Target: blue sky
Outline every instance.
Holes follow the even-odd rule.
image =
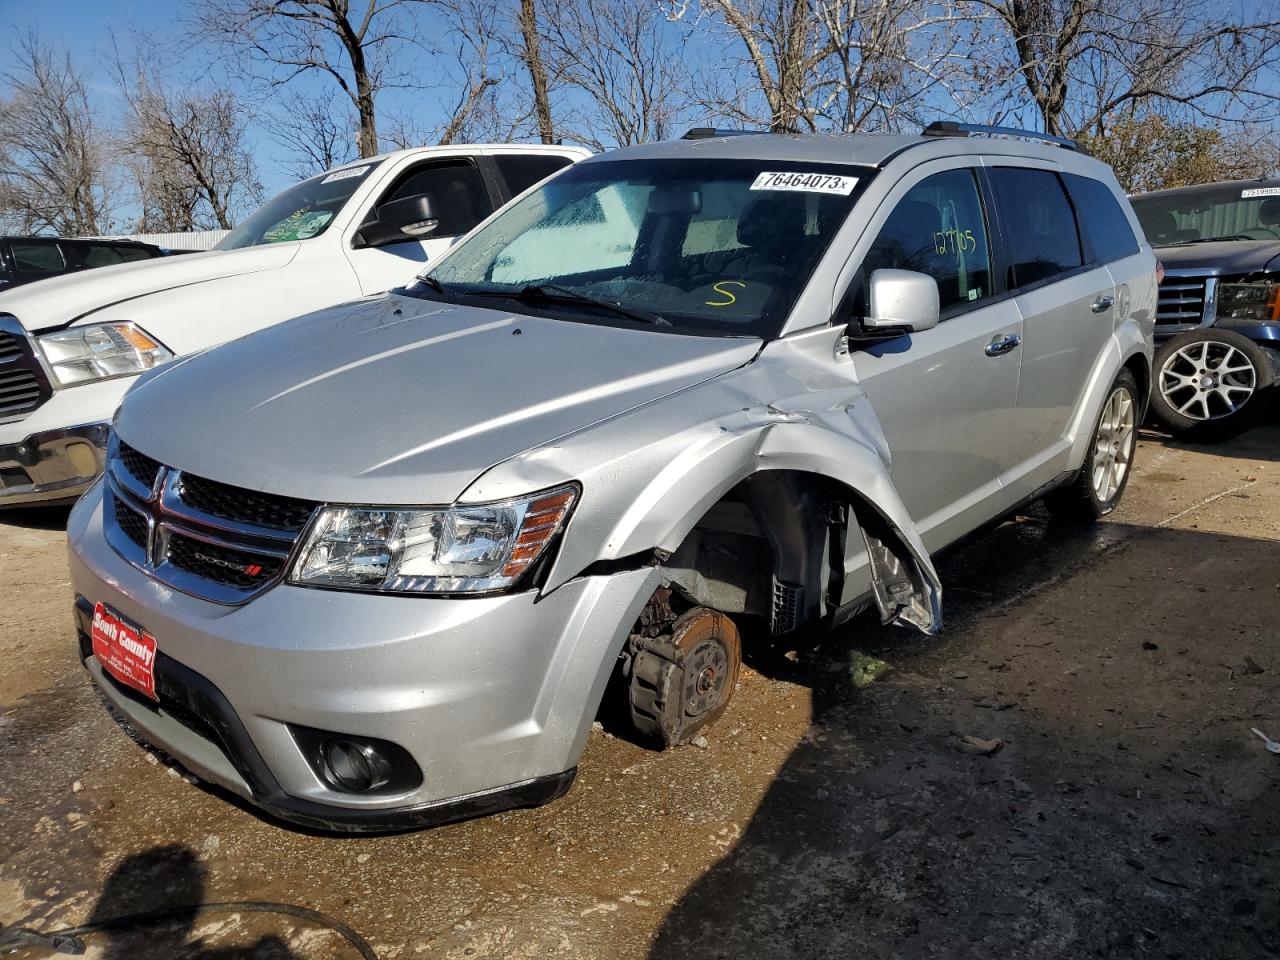
[[[32,3],[27,0],[0,0],[0,23],[7,25],[4,33],[13,38],[34,29],[43,41],[66,46],[90,87],[90,96],[112,123],[124,106],[110,64],[111,34],[113,30],[127,56],[134,34],[147,33],[175,59],[174,72],[183,73],[196,85],[203,80],[240,90],[249,79],[221,63],[209,68],[209,51],[182,51],[183,31],[178,19],[195,8],[195,4],[171,0],[47,0],[43,3]],[[429,90],[406,91],[386,90],[378,100],[380,121],[394,112],[412,112],[425,127],[435,126],[453,106],[448,93],[438,95]],[[296,179],[288,172],[288,152],[259,125],[251,124],[248,131],[260,176],[269,195]],[[341,97],[332,83],[314,75],[304,75],[289,83],[289,91]]]
[[[248,89],[249,75],[226,61],[211,63],[210,51],[184,47],[181,18],[198,9],[197,3],[184,0],[49,0],[34,3],[29,0],[0,0],[0,23],[7,25],[6,36],[13,38],[34,29],[44,41],[66,46],[91,87],[91,96],[109,126],[118,119],[122,106],[109,59],[112,30],[127,53],[135,37],[146,33],[165,49],[174,63],[164,76],[184,75],[188,83],[230,87],[242,94]],[[441,125],[456,104],[457,68],[448,51],[449,38],[444,35],[443,24],[433,25],[429,6],[419,15],[424,34],[441,39],[446,54],[436,58],[425,52],[415,53],[417,73],[428,80],[428,88],[410,91],[389,89],[378,95],[379,130],[385,137],[393,115],[411,115],[423,131]],[[258,163],[259,175],[269,195],[292,182],[288,150],[270,135],[268,120],[249,124],[250,146]],[[350,113],[344,97],[328,79],[312,74],[298,77],[287,86],[293,92],[323,96]],[[1260,18],[1266,10],[1274,10],[1277,0],[1221,0],[1218,10],[1238,10],[1240,20]],[[700,54],[719,54],[719,38],[708,35],[687,52],[698,60]],[[1265,86],[1280,87],[1280,70],[1273,70]],[[1035,123],[1034,111],[1026,111],[1021,121]]]

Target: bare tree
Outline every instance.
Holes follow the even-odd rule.
[[[726,71],[724,60],[698,75],[693,98],[712,114],[781,131],[835,129],[847,132],[895,127],[916,118],[924,103],[937,102],[939,92],[951,95],[953,79],[960,77],[959,43],[962,20],[947,0],[700,0],[695,23],[703,28],[727,30],[744,51],[739,62]],[[683,0],[668,0],[671,18],[689,18],[692,7]],[[745,76],[753,83],[757,97],[742,96]]]
[[[273,138],[290,151],[291,158],[287,165],[288,173],[296,179],[304,179],[344,163],[355,158],[356,132],[349,113],[341,109],[335,109],[331,101],[299,95],[293,95],[282,99],[279,109],[272,111],[271,130]]]
[[[261,200],[262,189],[251,152],[245,141],[247,111],[235,95],[227,89],[203,90],[184,84],[175,92],[160,78],[163,65],[155,49],[144,43],[132,64],[127,65],[116,49],[116,75],[129,112],[120,139],[121,153],[130,158],[140,192],[144,223],[149,229],[190,230],[208,227],[231,229],[240,209]]]
[[[1236,19],[1214,0],[964,0],[972,12],[988,20],[999,42],[985,48],[986,59],[978,66],[985,82],[997,90],[1004,83],[1006,96],[1016,97],[1019,86],[1029,95],[1041,125],[1053,134],[1104,133],[1110,119],[1152,109],[1213,119],[1268,113],[1274,117],[1280,94],[1272,76],[1280,54],[1280,18],[1267,16],[1264,3],[1257,18]]]
[[[554,143],[556,139],[555,129],[552,118],[548,78],[541,51],[540,33],[535,0],[521,0],[518,21],[521,40],[518,53],[529,74],[532,90],[534,114],[537,120],[539,133],[543,143]]]
[[[112,227],[107,165],[108,141],[94,121],[85,85],[72,65],[69,54],[41,43],[33,33],[22,39],[12,51],[13,65],[2,74],[11,91],[8,99],[0,103],[0,212],[23,231],[50,230],[62,236],[99,235]]]
[[[272,83],[284,83],[304,73],[318,73],[331,77],[351,103],[358,117],[358,149],[361,157],[375,156],[379,150],[376,107],[377,94],[385,88],[411,83],[402,54],[418,43],[415,22],[406,7],[428,0],[365,0],[362,10],[352,11],[352,0],[205,0],[197,17],[198,32],[247,53],[268,70]]]
[[[583,139],[599,149],[609,145],[627,145],[667,138],[681,109],[680,90],[684,76],[679,39],[665,24],[658,5],[620,0],[548,0],[545,28],[548,51],[561,84],[584,95],[579,106],[568,107],[571,128],[580,129]]]

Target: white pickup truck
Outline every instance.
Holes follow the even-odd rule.
[[[405,285],[457,238],[528,187],[589,154],[585,149],[561,146],[457,145],[406,150],[353,162],[290,187],[261,207],[207,253],[127,264],[40,281],[0,295],[0,507],[69,501],[80,495],[102,470],[108,424],[133,379],[147,369],[316,309]]]

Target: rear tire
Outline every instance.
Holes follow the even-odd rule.
[[[1260,406],[1256,395],[1272,383],[1271,364],[1266,352],[1250,339],[1232,331],[1209,328],[1175,336],[1162,344],[1155,354],[1151,412],[1160,424],[1182,439],[1203,442],[1213,442],[1230,438],[1250,426]]]
[[[1114,510],[1123,494],[1131,473],[1137,438],[1137,420],[1140,404],[1138,384],[1133,374],[1124,368],[1113,383],[1095,425],[1092,438],[1081,469],[1067,485],[1048,494],[1044,499],[1045,505],[1056,517],[1075,522],[1092,523]]]

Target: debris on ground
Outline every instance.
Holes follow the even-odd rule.
[[[985,756],[993,755],[1003,747],[1003,740],[998,738],[986,739],[971,735],[964,735],[958,740],[962,747],[971,752]]]
[[[1280,743],[1269,738],[1267,735],[1257,728],[1251,728],[1253,733],[1263,740],[1267,750],[1275,754],[1280,754]]]
[[[855,650],[850,653],[849,660],[849,675],[854,688],[865,688],[873,683],[887,672],[891,668],[886,661],[872,657]]]

